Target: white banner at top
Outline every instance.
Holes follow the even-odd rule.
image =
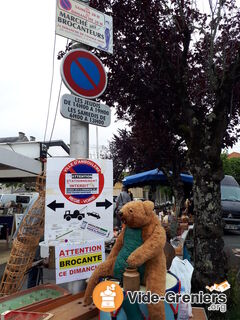
[[[109,53],[113,53],[113,26],[112,17],[102,13],[84,4],[74,0],[57,0],[56,21],[56,34],[60,35],[73,40],[99,49],[105,51]]]

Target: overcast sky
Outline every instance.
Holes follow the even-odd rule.
[[[0,20],[1,47],[0,54],[0,108],[1,112],[0,123],[0,137],[17,136],[19,131],[25,132],[27,136],[35,136],[38,141],[43,140],[47,114],[52,72],[53,54],[55,31],[55,0],[45,1],[40,1],[26,0],[22,2],[18,0],[7,1],[2,3],[2,16]],[[60,74],[60,62],[56,58],[58,52],[65,49],[67,39],[56,35],[55,71],[54,74],[53,91],[50,116],[47,134],[47,139],[49,139],[51,133],[61,79]],[[69,144],[70,130],[70,120],[63,118],[58,111],[55,129],[52,139],[61,139]],[[107,145],[113,133],[119,127],[125,126],[120,123],[116,124],[114,115],[110,127],[106,128],[99,127],[99,145]],[[90,145],[96,145],[96,126],[90,126]],[[63,84],[61,94],[69,93],[68,89]]]
[[[24,131],[29,138],[30,135],[35,136],[38,141],[43,140],[48,106],[52,71],[53,52],[55,32],[55,0],[45,1],[40,1],[26,0],[22,2],[18,0],[2,1],[2,13],[0,21],[1,46],[0,55],[0,108],[1,112],[0,123],[0,137],[17,136],[18,131]],[[53,91],[50,116],[47,134],[47,140],[52,130],[53,120],[57,102],[57,97],[61,79],[60,74],[60,61],[56,60],[56,56],[59,51],[64,49],[67,41],[65,38],[56,35],[55,68]],[[64,119],[58,112],[55,129],[52,139],[61,139],[69,144],[69,134],[70,120]],[[106,128],[99,127],[99,145],[106,145],[116,131],[118,127],[124,127],[123,123],[115,123],[115,117],[112,115],[112,122],[110,127]],[[90,126],[90,145],[96,145],[96,130],[94,126]],[[63,84],[61,95],[69,92]],[[240,151],[240,147],[238,144],[233,150]]]

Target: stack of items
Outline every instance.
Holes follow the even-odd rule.
[[[47,320],[53,317],[53,315],[49,313],[38,313],[34,312],[16,311],[7,311],[1,315],[1,320]]]
[[[170,243],[173,247],[175,251],[176,256],[182,256],[183,254],[183,247],[184,243],[183,239],[180,238],[180,237],[176,237],[172,239],[171,238]]]
[[[44,220],[45,198],[45,178],[42,176],[38,177],[38,178],[36,187],[39,193],[39,197],[31,209],[28,213],[24,218],[21,224],[16,238],[13,243],[11,252],[9,260],[6,266],[5,270],[0,287],[0,295],[8,295],[13,293],[19,290],[23,283],[25,275],[28,269],[31,268],[39,242],[39,241],[43,234],[44,230]]]
[[[7,320],[33,319],[44,320],[48,319],[57,320],[72,320],[77,319],[82,320],[91,319],[97,316],[98,312],[97,308],[93,304],[86,306],[83,302],[84,291],[76,294],[72,294],[66,290],[54,284],[45,284],[13,294],[9,296],[0,298],[0,320]]]

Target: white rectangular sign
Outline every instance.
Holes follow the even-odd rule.
[[[64,158],[50,158],[47,160],[46,183],[45,231],[44,239],[47,244],[54,245],[59,242],[72,244],[87,240],[100,239],[111,239],[113,235],[113,167],[112,160],[99,160]]]
[[[111,119],[111,111],[108,105],[101,104],[98,102],[85,99],[74,95],[64,94],[61,98],[60,112],[63,117],[74,120],[87,123],[94,125],[106,127],[110,125]]]
[[[73,173],[69,173],[65,175],[66,180],[65,183],[65,191],[67,195],[78,194],[98,194],[99,192],[99,178],[98,174],[91,173],[85,174],[87,173],[81,173],[77,174]]]
[[[56,282],[57,284],[69,282],[89,278],[98,265],[105,260],[105,249],[103,240],[99,240],[95,241],[88,241],[84,244],[64,245],[59,245],[55,246],[55,255],[56,277]]]
[[[110,53],[113,53],[113,34],[112,17],[102,13],[86,5],[87,4],[80,3],[74,0],[57,0],[56,19],[56,34],[60,35],[67,38],[74,40]]]

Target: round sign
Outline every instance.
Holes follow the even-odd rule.
[[[71,10],[72,6],[70,1],[68,0],[60,0],[60,4],[62,8],[68,11]]]
[[[83,49],[76,49],[69,52],[64,58],[61,65],[61,75],[64,82],[71,92],[77,95],[79,95],[85,98],[94,98],[98,97],[105,91],[107,83],[107,76],[103,65],[101,61],[93,54]]]
[[[87,204],[97,199],[101,193],[103,189],[104,183],[104,176],[101,172],[101,168],[94,162],[90,160],[86,159],[77,159],[72,161],[65,166],[61,172],[59,179],[59,186],[61,191],[63,195],[67,200],[76,204]]]

